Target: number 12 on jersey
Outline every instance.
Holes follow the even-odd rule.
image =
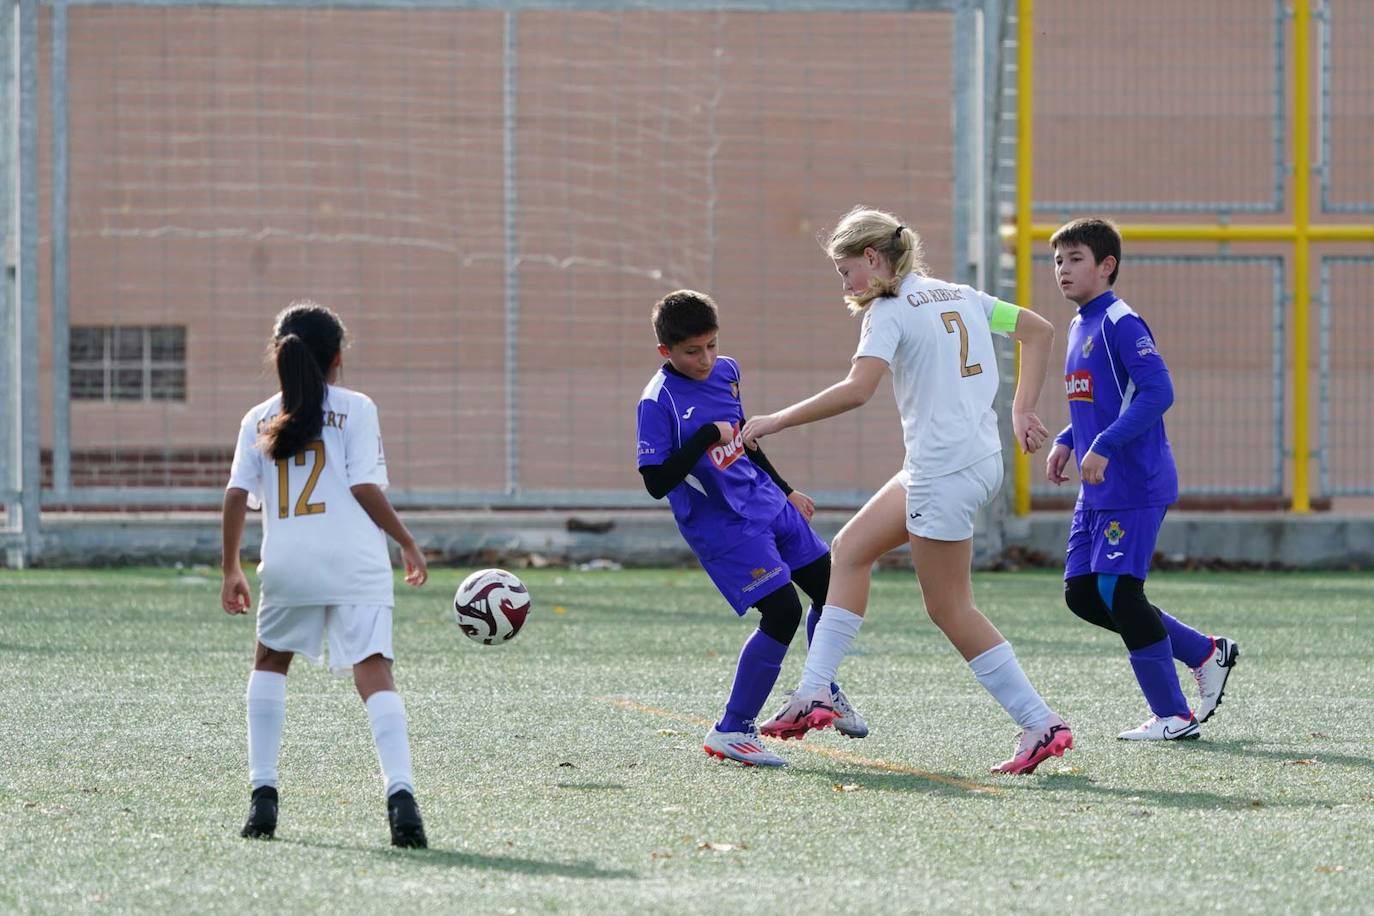
[[[278,488],[279,494],[278,517],[283,519],[289,517],[289,466],[292,461],[299,467],[305,467],[307,453],[313,456],[312,466],[308,477],[295,503],[294,514],[298,516],[320,514],[326,511],[325,502],[313,503],[309,501],[325,464],[326,456],[323,440],[315,440],[307,444],[292,458],[275,459],[278,473]]]

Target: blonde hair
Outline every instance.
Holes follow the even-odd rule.
[[[928,271],[919,234],[903,224],[893,214],[860,205],[847,212],[823,243],[826,253],[834,260],[862,255],[869,247],[881,255],[892,269],[891,279],[872,278],[867,289],[858,294],[844,297],[851,315],[859,315],[874,299],[895,296],[903,279],[911,273],[926,277]]]

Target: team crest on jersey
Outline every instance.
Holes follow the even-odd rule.
[[[1078,370],[1065,376],[1066,397],[1070,401],[1093,402],[1092,375],[1088,370]]]
[[[1126,533],[1117,520],[1112,520],[1109,524],[1104,533],[1105,538],[1111,546],[1117,546],[1124,537]]]
[[[718,470],[724,471],[744,455],[744,447],[739,425],[736,423],[732,425],[733,436],[730,441],[713,446],[708,453],[713,463]]]
[[[1083,344],[1081,348],[1081,353],[1083,358],[1088,358],[1094,346],[1094,338],[1090,336]]]
[[[729,384],[731,394],[737,401],[739,398],[739,386],[737,381],[731,381]]]

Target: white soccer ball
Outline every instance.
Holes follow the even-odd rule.
[[[527,588],[518,577],[506,570],[493,568],[480,570],[469,575],[459,586],[454,596],[454,610],[458,625],[467,637],[487,645],[503,643],[515,637],[526,621],[530,608],[530,598]]]

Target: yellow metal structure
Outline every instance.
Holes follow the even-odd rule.
[[[1270,224],[1118,224],[1124,240],[1150,242],[1291,242],[1293,246],[1292,392],[1294,411],[1292,450],[1294,468],[1291,497],[1294,512],[1310,512],[1310,431],[1309,336],[1311,293],[1310,242],[1374,241],[1374,224],[1312,224],[1310,209],[1311,160],[1308,133],[1311,108],[1309,71],[1311,66],[1310,45],[1311,0],[1293,0],[1294,34],[1292,61],[1293,84],[1292,177],[1293,201],[1291,222]],[[1020,0],[1018,38],[1018,148],[1016,225],[1002,229],[1004,241],[1014,241],[1016,253],[1016,303],[1031,308],[1031,276],[1032,242],[1048,240],[1059,226],[1033,223],[1033,198],[1031,193],[1033,57],[1033,0]],[[1030,510],[1030,457],[1017,452],[1014,475],[1014,512],[1022,516]]]

